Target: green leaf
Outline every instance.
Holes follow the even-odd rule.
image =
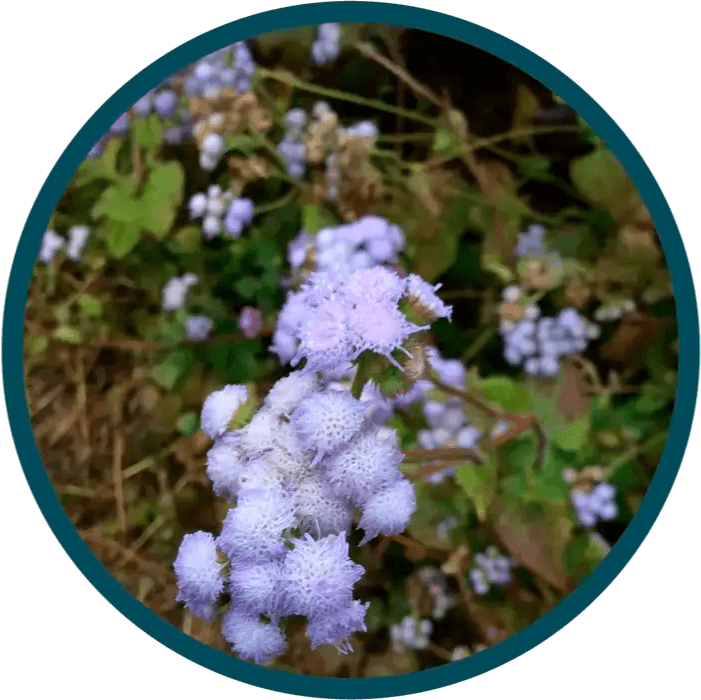
[[[118,259],[125,257],[138,243],[142,234],[142,230],[138,223],[131,223],[115,221],[106,221],[102,228],[108,248],[112,256]]]
[[[473,504],[480,521],[484,521],[487,511],[496,492],[496,472],[488,463],[481,465],[466,465],[456,469],[455,478]]]
[[[586,443],[588,439],[591,425],[591,418],[588,412],[558,430],[552,435],[552,440],[565,451],[575,452],[582,448]]]
[[[85,158],[76,171],[75,184],[79,186],[83,185],[93,180],[105,179],[110,180],[117,180],[121,177],[117,174],[116,167],[117,155],[122,145],[121,139],[110,139],[105,146],[102,154],[96,158]]]
[[[328,210],[318,205],[312,204],[307,204],[302,207],[302,226],[311,234],[315,234],[323,228],[335,226],[338,222]]]
[[[202,238],[203,236],[201,228],[193,225],[184,227],[178,230],[169,242],[169,247],[174,253],[187,254],[193,253],[200,249],[202,245]]]
[[[90,316],[101,317],[103,309],[102,304],[96,297],[88,293],[82,293],[77,300],[83,311]]]
[[[184,435],[189,435],[193,434],[197,431],[199,424],[199,419],[197,414],[193,412],[189,412],[182,415],[178,420],[176,425],[178,430]]]
[[[25,352],[29,355],[37,355],[43,353],[48,348],[49,342],[48,338],[44,336],[31,333],[27,333],[24,338],[24,346]]]
[[[93,219],[98,219],[104,216],[111,221],[123,223],[132,223],[138,221],[142,212],[142,205],[136,197],[133,186],[130,181],[125,179],[105,189],[93,207],[91,214]]]
[[[160,386],[168,390],[172,390],[180,379],[186,374],[193,362],[193,354],[189,351],[176,351],[171,353],[160,363],[151,369],[150,375]]]
[[[144,228],[161,239],[170,231],[183,197],[184,173],[182,166],[176,162],[172,161],[167,163],[155,165],[151,171],[141,199],[141,221]]]
[[[80,330],[69,326],[60,326],[54,330],[54,337],[65,342],[74,343],[81,343],[83,336]]]
[[[530,394],[525,388],[519,385],[510,378],[503,376],[493,376],[483,380],[479,386],[485,398],[495,402],[505,411],[514,413],[527,412],[531,410]]]
[[[137,117],[132,120],[131,125],[131,129],[132,135],[138,145],[151,151],[158,149],[162,143],[164,131],[162,121],[155,115],[151,115],[147,118],[141,117]]]

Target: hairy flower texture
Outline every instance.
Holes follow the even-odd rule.
[[[300,346],[295,356],[291,361],[292,366],[296,366],[302,359],[306,359],[304,372],[314,372],[326,369],[333,369],[351,359],[353,355],[353,347],[349,344],[348,319],[348,306],[339,299],[322,299],[318,305],[309,308],[301,324],[299,331]]]
[[[216,543],[230,560],[238,559],[252,562],[267,561],[280,557],[287,551],[282,536],[284,531],[294,526],[295,522],[294,503],[290,496],[279,488],[269,489],[247,489],[240,492],[236,507],[229,510],[224,520],[221,533]]]
[[[316,376],[296,371],[277,381],[264,400],[265,405],[272,411],[281,416],[289,416],[292,411],[298,407],[302,400],[318,387]]]
[[[349,639],[353,633],[366,631],[365,617],[369,604],[354,600],[349,607],[323,615],[314,616],[309,621],[307,627],[307,634],[310,640],[312,651],[323,644],[333,644],[341,654],[345,654],[354,651]]]
[[[235,446],[225,441],[219,440],[207,451],[206,465],[206,473],[212,483],[214,494],[229,501],[233,501],[239,491],[239,480],[247,466]]]
[[[410,274],[406,279],[406,296],[411,307],[415,311],[419,317],[428,322],[432,322],[440,318],[446,318],[451,321],[452,313],[452,307],[444,303],[435,293],[441,286],[440,284],[434,286],[429,284],[416,274]]]
[[[272,449],[275,443],[276,436],[276,432],[280,426],[280,421],[277,415],[271,411],[264,408],[257,411],[245,427],[240,430],[239,446],[242,451],[246,456],[251,457],[259,456]]]
[[[367,417],[368,409],[367,405],[354,398],[349,391],[325,390],[312,394],[303,400],[299,406],[290,416],[290,421],[303,446],[316,452],[315,463],[325,455],[333,453],[336,449],[349,442],[361,429]]]
[[[244,660],[251,660],[258,664],[263,664],[282,654],[286,650],[287,643],[283,632],[277,625],[261,622],[256,615],[248,615],[232,607],[224,616],[222,620],[222,633],[225,639],[231,644],[234,651]]]
[[[382,266],[376,266],[368,269],[359,270],[345,277],[343,281],[343,294],[352,304],[361,304],[365,302],[382,303],[395,306],[406,292],[406,279],[401,278],[394,272]]]
[[[416,498],[412,483],[402,478],[389,487],[379,491],[366,501],[362,509],[362,516],[359,523],[359,527],[364,530],[365,534],[360,544],[362,546],[380,534],[400,534],[405,530],[411,517],[416,509]]]
[[[443,358],[435,347],[430,347],[427,352],[429,363],[442,382],[451,386],[463,388],[466,380],[466,368],[460,360],[456,359],[447,359]]]
[[[299,330],[303,319],[307,311],[304,294],[300,292],[289,293],[278,315],[276,330],[273,335],[273,342],[270,347],[271,352],[275,353],[282,364],[290,362],[297,353],[299,345]]]
[[[229,423],[241,405],[247,401],[248,393],[245,385],[227,385],[222,389],[214,392],[205,399],[201,414],[200,423],[202,429],[210,438],[215,439],[227,431]]]
[[[345,531],[339,534],[327,536],[316,540],[307,533],[301,538],[292,540],[294,549],[288,553],[284,560],[282,570],[282,579],[283,609],[285,614],[300,615],[312,618],[327,614],[350,607],[352,603],[353,586],[363,575],[364,569],[361,565],[355,564],[349,557],[349,551]]]
[[[355,510],[349,500],[334,493],[325,481],[317,472],[313,472],[297,484],[295,495],[297,526],[300,530],[308,532],[317,538],[350,530],[353,520]]]
[[[199,531],[184,536],[173,566],[176,575],[179,592],[177,600],[184,602],[193,614],[210,620],[214,610],[213,604],[223,590],[224,582],[221,573],[222,566],[218,560],[215,540],[210,533]]]
[[[238,478],[239,496],[243,495],[248,491],[253,491],[273,489],[280,489],[285,490],[285,481],[282,474],[270,466],[266,457],[254,459],[248,462],[242,470]]]
[[[276,617],[277,603],[280,587],[281,564],[275,561],[269,562],[251,563],[236,560],[231,563],[231,571],[228,578],[228,589],[231,596],[232,607],[251,615],[264,614],[272,618]]]
[[[345,449],[334,455],[324,463],[324,474],[337,494],[351,499],[356,506],[362,507],[377,493],[397,482],[402,478],[398,468],[403,458],[403,454],[393,446],[392,442],[379,436],[377,430],[360,435]]]
[[[618,508],[615,500],[616,494],[616,487],[608,483],[598,483],[588,492],[577,489],[572,492],[571,500],[579,521],[584,527],[594,527],[599,520],[608,521],[614,520],[618,514]]]
[[[401,366],[391,353],[399,349],[403,350],[410,355],[402,346],[409,336],[417,332],[428,329],[429,325],[419,326],[408,321],[397,307],[381,301],[367,301],[356,305],[349,319],[352,343],[355,348],[354,359],[367,350],[371,351],[384,356],[394,365],[401,370]]]
[[[361,401],[367,403],[371,406],[371,421],[377,425],[383,425],[391,419],[394,413],[394,403],[392,399],[383,396],[378,386],[373,381],[368,381],[364,387],[360,397]]]

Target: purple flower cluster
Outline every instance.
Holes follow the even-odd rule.
[[[324,387],[312,373],[293,372],[273,385],[262,406],[241,429],[231,429],[232,420],[249,398],[245,386],[231,385],[210,395],[203,405],[200,426],[216,442],[207,454],[207,472],[216,494],[235,504],[228,512],[214,544],[229,564],[229,572],[220,588],[210,584],[203,592],[178,568],[180,597],[194,614],[211,615],[214,603],[223,589],[229,593],[232,602],[222,621],[222,631],[240,657],[262,663],[284,652],[286,644],[279,620],[292,614],[308,617],[307,632],[313,647],[333,643],[341,652],[350,650],[349,635],[365,629],[364,619],[368,604],[353,599],[353,587],[363,574],[363,568],[350,560],[347,539],[356,511],[360,511],[359,527],[365,531],[362,545],[378,535],[402,533],[417,505],[413,488],[398,469],[403,457],[396,447],[396,436],[375,424],[372,403],[356,399],[348,391]],[[210,578],[199,570],[194,580],[214,580],[223,567],[211,553],[201,557]],[[186,538],[177,561],[187,558],[191,546]]]
[[[186,336],[189,340],[196,341],[202,341],[208,338],[214,326],[214,323],[212,319],[205,315],[193,315],[186,318],[185,325]]]
[[[424,649],[428,647],[430,643],[430,636],[433,630],[433,623],[427,619],[418,619],[412,615],[406,615],[399,624],[390,626],[390,636],[394,651],[399,653],[407,649],[418,650]]]
[[[149,115],[153,112],[163,119],[171,118],[176,112],[179,102],[178,96],[175,91],[169,88],[150,91],[136,102],[132,108],[136,116],[145,117]]]
[[[433,606],[431,617],[436,620],[444,619],[446,613],[451,607],[457,603],[456,597],[450,593],[445,575],[438,568],[427,566],[418,571],[419,578],[427,588],[432,600]]]
[[[500,554],[496,547],[491,546],[483,553],[479,553],[474,556],[474,564],[469,573],[471,583],[473,588],[478,595],[485,595],[492,585],[504,585],[510,582],[512,578],[512,569],[518,566],[518,562],[513,558]]]
[[[523,319],[516,323],[502,322],[500,330],[504,341],[504,356],[509,365],[522,366],[526,373],[533,376],[554,377],[559,373],[561,357],[583,352],[593,338],[597,337],[599,331],[598,327],[581,317],[575,309],[571,308],[562,309],[555,317],[541,317],[538,306],[532,305],[527,308]]]
[[[340,50],[340,25],[336,23],[321,23],[317,29],[317,37],[311,47],[311,56],[314,63],[319,66],[325,65],[334,60],[338,57]]]
[[[618,508],[615,500],[617,491],[614,485],[607,483],[598,483],[589,491],[575,489],[571,495],[571,500],[579,522],[585,527],[594,527],[598,521],[612,521],[618,516]]]
[[[334,371],[354,361],[366,350],[384,356],[394,365],[402,369],[393,353],[398,351],[411,355],[404,345],[411,335],[428,328],[431,324],[420,326],[409,321],[399,307],[400,299],[412,300],[412,289],[407,280],[381,265],[341,275],[313,273],[299,291],[289,295],[280,312],[271,350],[277,354],[282,362],[289,362],[295,367],[303,358],[306,362],[303,372]],[[450,312],[433,293],[435,300],[432,307],[438,310],[438,316],[448,316]]]
[[[203,234],[206,239],[210,240],[221,234],[224,227],[224,217],[228,207],[233,198],[233,194],[229,190],[223,191],[219,185],[210,185],[207,192],[198,192],[191,197],[188,203],[189,214],[191,219],[202,219]]]
[[[285,116],[286,133],[277,148],[279,154],[285,162],[288,174],[295,179],[300,179],[304,177],[306,170],[306,149],[304,137],[304,132],[307,122],[307,116],[303,109],[295,108],[289,110]]]
[[[187,293],[190,287],[196,285],[199,281],[198,276],[192,273],[186,273],[185,275],[171,278],[164,286],[162,292],[162,307],[164,311],[172,311],[183,308],[185,304]]]
[[[515,252],[519,257],[524,257],[543,252],[545,228],[540,225],[534,224],[527,228],[524,233],[518,234]]]
[[[40,261],[46,264],[51,263],[56,254],[65,246],[67,257],[76,262],[80,260],[90,235],[90,231],[89,227],[80,225],[72,226],[68,231],[68,241],[51,229],[47,229],[42,239],[38,257]]]
[[[251,80],[255,72],[255,63],[245,42],[238,42],[232,46],[226,47],[216,51],[201,59],[191,66],[185,79],[184,89],[187,95],[201,97],[208,99],[216,99],[222,89],[226,87],[233,87],[240,95],[250,89]]]
[[[262,313],[259,309],[249,306],[245,306],[239,315],[237,325],[245,337],[250,339],[255,338],[260,334],[263,326],[263,317]]]

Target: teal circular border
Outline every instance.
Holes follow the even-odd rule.
[[[605,111],[585,92],[547,61],[503,36],[463,20],[441,13],[407,6],[370,2],[326,2],[278,9],[231,22],[190,40],[148,66],[111,96],[84,125],[60,157],[43,186],[24,226],[11,271],[5,304],[2,342],[3,380],[11,430],[26,478],[49,526],[74,563],[107,600],[142,630],[174,651],[215,672],[258,687],[297,695],[337,699],[394,697],[444,687],[490,671],[532,649],[570,622],[600,595],[633,556],[654,523],[670,491],[684,453],[691,429],[699,377],[699,322],[691,272],[679,232],[663,194],[639,153]],[[163,79],[215,49],[258,34],[298,26],[325,22],[374,22],[426,30],[476,46],[518,67],[551,89],[576,110],[612,150],[632,178],[652,216],[672,276],[679,335],[679,384],[667,441],[656,474],[634,518],[604,561],[568,597],[530,626],[492,648],[447,666],[399,676],[368,679],[333,679],[298,675],[254,666],[203,645],[170,625],[133,597],[114,579],[82,540],[61,505],[44,468],[33,436],[24,388],[23,357],[24,304],[39,245],[52,211],[85,154],[122,112]]]

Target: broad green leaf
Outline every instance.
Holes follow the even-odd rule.
[[[494,468],[488,464],[480,465],[466,465],[456,469],[455,478],[472,502],[481,522],[485,520],[488,509],[496,491],[496,476]]]
[[[147,118],[141,117],[137,117],[131,121],[131,132],[138,145],[151,151],[158,149],[162,143],[164,131],[162,121],[155,115],[151,115]]]
[[[481,382],[480,388],[484,396],[488,399],[495,402],[505,411],[514,413],[527,412],[531,410],[530,394],[526,389],[518,384],[513,380],[504,376],[493,376],[485,379]]]
[[[180,164],[174,161],[154,166],[150,174],[141,198],[141,222],[144,228],[160,238],[166,235],[170,230],[182,200],[184,183],[184,172]]]
[[[311,234],[316,234],[321,228],[336,226],[338,222],[329,211],[319,205],[311,204],[307,204],[302,207],[302,226]]]
[[[105,146],[102,154],[96,158],[87,158],[81,163],[76,172],[75,180],[75,184],[80,186],[97,179],[117,180],[121,177],[116,170],[116,161],[118,152],[122,144],[121,139],[110,139]]]
[[[555,432],[552,436],[553,441],[561,448],[568,451],[575,452],[582,448],[588,440],[591,424],[590,414],[586,413]]]
[[[78,303],[86,314],[90,316],[101,317],[103,308],[102,303],[95,297],[88,293],[83,293],[77,299]]]
[[[102,194],[93,207],[91,214],[93,219],[98,219],[104,216],[109,220],[115,222],[130,224],[138,221],[142,213],[142,203],[136,198],[133,186],[128,180],[122,180],[107,188]]]
[[[131,223],[107,220],[102,228],[108,248],[112,256],[119,259],[127,255],[138,243],[142,235],[142,231],[138,223]]]
[[[152,368],[150,373],[152,378],[162,387],[168,390],[172,390],[180,379],[182,378],[191,366],[193,359],[192,353],[188,351],[175,351],[166,356],[164,360]]]

